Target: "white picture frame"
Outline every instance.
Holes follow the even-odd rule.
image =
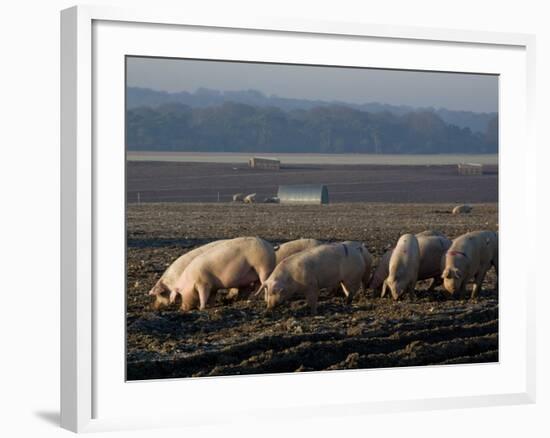
[[[360,415],[365,413],[529,403],[535,401],[534,274],[525,261],[514,268],[527,281],[514,285],[512,273],[506,271],[508,255],[521,245],[523,252],[535,247],[535,242],[519,235],[521,228],[535,229],[535,215],[528,215],[525,208],[517,208],[517,204],[535,206],[536,145],[533,137],[534,103],[534,36],[530,35],[379,25],[360,23],[317,22],[308,20],[246,17],[228,22],[224,17],[194,15],[192,11],[134,10],[80,5],[61,12],[61,426],[74,432],[203,424],[216,412],[216,422],[282,416],[305,418],[314,415]],[[300,52],[291,52],[289,44],[311,48],[310,59],[319,62],[333,57],[339,65],[350,65],[338,48],[372,46],[380,67],[410,68],[421,61],[406,57],[415,50],[425,54],[423,69],[495,73],[501,75],[500,130],[500,193],[507,193],[499,206],[502,256],[500,281],[502,292],[500,341],[502,352],[500,362],[492,366],[420,367],[414,370],[402,369],[320,373],[304,375],[230,377],[156,382],[125,382],[121,377],[120,350],[124,348],[124,328],[120,324],[124,291],[118,258],[109,272],[101,255],[109,252],[120,259],[125,229],[120,227],[121,198],[124,188],[124,171],[119,166],[124,159],[123,124],[124,114],[120,112],[121,54],[180,55],[181,45],[172,41],[181,37],[197,38],[191,55],[212,58],[257,60],[259,56],[280,61],[300,61]],[[147,407],[138,413],[130,401],[142,396],[144,400],[165,396],[168,403],[184,386],[185,394],[194,394],[193,416],[185,415],[186,401],[171,410]],[[458,380],[453,391],[440,384],[432,389],[422,387],[427,380],[440,381]],[[215,44],[223,31],[236,41],[231,50]],[[208,415],[201,406],[202,397],[217,395],[221,403],[209,407]],[[283,392],[291,387],[297,388],[297,402],[287,405]],[[389,378],[397,384],[383,397],[383,381]],[[109,284],[119,285],[111,297],[104,292]],[[477,374],[479,380],[460,385],[460,378],[468,379]],[[370,391],[349,391],[364,384]],[[514,295],[506,293],[507,286],[518,289]],[[240,49],[238,42],[251,42],[249,47]],[[374,47],[383,43],[390,54]],[[116,145],[108,150],[103,147],[108,141]],[[284,55],[272,47],[288,48]],[[106,95],[116,103],[106,105]],[[510,147],[521,143],[522,149]]]

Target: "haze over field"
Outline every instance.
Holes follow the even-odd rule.
[[[498,112],[498,78],[494,75],[409,71],[403,70],[354,68],[261,63],[134,57],[127,57],[127,86],[153,89],[171,93],[184,92],[191,93],[201,88],[231,92],[246,90],[257,90],[268,96],[283,97],[297,99],[345,102],[355,104],[378,102],[399,106],[405,105],[416,108],[432,107],[475,112]]]

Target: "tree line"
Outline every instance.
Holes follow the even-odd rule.
[[[263,107],[231,102],[226,102],[218,106],[194,107],[177,103],[168,103],[153,107],[128,108],[126,120],[127,146],[129,150],[154,151],[233,152],[312,153],[379,153],[390,154],[493,153],[498,151],[498,120],[496,116],[488,122],[486,132],[473,132],[467,127],[462,128],[445,122],[433,111],[419,110],[398,114],[387,112],[367,112],[339,105],[322,106],[306,109],[283,110],[275,107]]]

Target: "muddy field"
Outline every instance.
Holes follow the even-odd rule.
[[[219,293],[216,305],[205,311],[193,311],[185,314],[173,309],[159,312],[152,310],[146,293],[170,263],[181,254],[211,240],[248,235],[260,236],[275,244],[301,237],[311,237],[326,241],[347,240],[362,240],[377,258],[404,232],[417,232],[427,229],[440,230],[452,238],[465,232],[480,229],[498,230],[497,204],[475,204],[472,214],[455,216],[448,213],[454,204],[392,204],[358,203],[317,206],[253,205],[175,203],[128,205],[127,239],[127,378],[131,380],[323,370],[488,362],[498,361],[498,292],[495,288],[495,275],[492,269],[487,276],[482,294],[476,301],[448,299],[439,289],[429,294],[421,282],[414,295],[395,303],[388,299],[382,299],[367,291],[359,294],[351,306],[344,304],[343,296],[321,295],[317,316],[311,316],[303,299],[298,299],[267,314],[263,301],[227,301],[223,293]]]

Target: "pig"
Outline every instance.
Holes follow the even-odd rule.
[[[420,261],[417,281],[418,280],[423,280],[432,279],[428,288],[429,292],[442,283],[441,275],[442,271],[441,266],[441,259],[451,245],[452,242],[446,237],[442,235],[432,235],[420,233],[416,235],[419,246]]]
[[[272,272],[275,266],[275,255],[272,245],[264,240],[256,237],[241,237],[229,240],[196,257],[187,267],[178,279],[170,296],[170,301],[174,302],[177,296],[181,296],[181,311],[187,311],[197,307],[201,310],[205,309],[212,293],[219,289],[224,289],[248,287],[253,283],[259,281],[263,284]]]
[[[441,236],[445,237],[443,233],[439,231],[435,230],[427,230],[414,234],[418,237],[417,238],[421,236]]]
[[[252,193],[244,197],[244,203],[251,204],[256,202],[256,193]]]
[[[405,234],[400,237],[392,253],[389,263],[389,272],[387,277],[384,281],[381,296],[384,297],[389,287],[393,299],[398,300],[405,291],[413,292],[417,281],[420,263],[420,251],[417,237],[412,234]]]
[[[197,256],[222,243],[228,240],[217,240],[201,246],[186,253],[178,258],[168,267],[152,289],[147,293],[154,298],[153,307],[158,310],[168,305],[170,300],[170,294],[173,292],[175,284],[185,269]]]
[[[471,292],[470,298],[475,299],[481,290],[482,283],[487,272],[493,265],[498,273],[498,237],[496,233],[491,231],[474,231],[460,236],[453,240],[452,245],[443,257],[442,262],[444,268],[441,276],[445,290],[451,295],[464,296],[467,283],[472,279],[475,281]]]
[[[344,241],[343,244],[349,246],[358,250],[363,258],[365,265],[364,271],[362,279],[362,283],[363,289],[366,289],[371,273],[373,262],[373,258],[372,256],[363,242],[355,241]]]
[[[393,252],[393,247],[385,252],[381,258],[368,283],[367,286],[368,289],[372,289],[378,291],[380,291],[389,273],[389,264],[391,256]]]
[[[469,213],[472,211],[472,206],[468,205],[461,205],[453,208],[452,213],[454,215],[460,214]]]
[[[327,289],[333,290],[341,285],[350,303],[354,295],[360,289],[365,270],[365,261],[359,249],[342,243],[335,243],[331,244],[325,244],[299,252],[285,259],[277,265],[272,273],[259,289],[257,293],[264,291],[268,310],[288,300],[296,293],[303,293],[313,315],[317,314],[317,306],[320,289]]]
[[[428,290],[432,290],[443,281],[440,278],[442,270],[440,261],[442,256],[451,245],[451,241],[440,232],[430,230],[426,230],[415,235],[418,241],[420,254],[420,263],[417,281],[431,279],[431,282]],[[376,290],[380,290],[389,273],[389,263],[393,249],[390,249],[384,253],[368,284],[368,288]]]
[[[294,254],[320,245],[323,243],[315,239],[307,239],[303,238],[284,243],[275,249],[276,260],[276,264],[279,264],[281,261]]]

